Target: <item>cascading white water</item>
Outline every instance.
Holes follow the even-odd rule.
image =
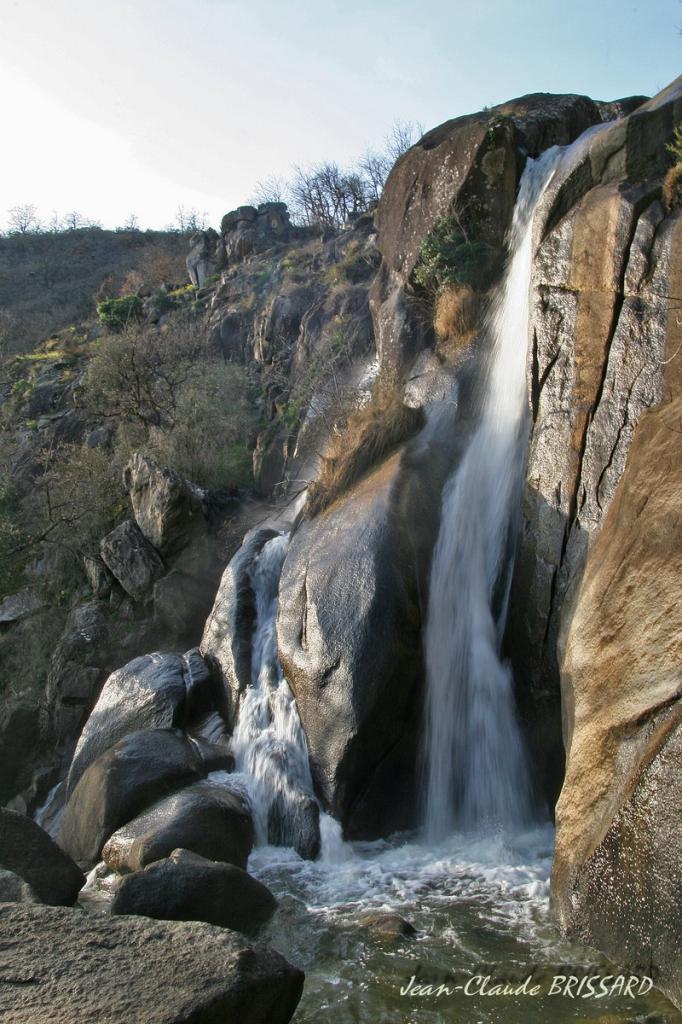
[[[533,213],[561,158],[562,151],[554,146],[535,161],[529,160],[522,178],[510,235],[510,260],[486,322],[492,344],[484,379],[479,420],[464,457],[444,488],[439,535],[433,555],[425,644],[427,676],[425,771],[426,775],[426,830],[430,839],[440,839],[457,827],[471,829],[486,825],[524,825],[531,813],[530,779],[523,741],[516,716],[510,668],[500,660],[500,648],[505,621],[529,422],[526,387],[530,278],[533,250]]]
[[[252,679],[241,703],[232,742],[237,771],[243,773],[253,813],[257,842],[266,844],[272,831],[272,813],[276,807],[280,833],[293,833],[300,826],[301,806],[314,800],[306,742],[294,698],[283,675],[277,655],[276,626],[279,581],[289,539],[287,535],[280,535],[267,542],[254,562],[251,572],[251,582],[256,602],[256,619],[252,648]]]

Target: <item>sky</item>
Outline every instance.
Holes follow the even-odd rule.
[[[682,72],[682,3],[678,0],[489,0],[316,0],[112,0],[0,0],[0,88],[4,143],[0,166],[0,227],[6,224],[9,207],[33,202],[44,218],[74,210],[109,227],[120,225],[134,212],[143,227],[162,227],[173,222],[178,205],[204,212],[216,227],[223,213],[249,200],[258,181],[327,159],[348,165],[368,147],[380,148],[394,120],[421,122],[426,130],[448,119],[531,92],[577,92],[601,99],[656,92]]]

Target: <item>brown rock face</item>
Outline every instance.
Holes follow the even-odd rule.
[[[561,777],[547,745],[547,722],[556,721],[560,685],[567,764],[563,788],[556,809],[557,831],[551,902],[561,930],[653,974],[664,991],[679,1002],[682,995],[682,956],[679,937],[679,870],[672,850],[680,813],[679,724],[682,713],[682,614],[678,592],[682,569],[682,531],[678,520],[682,490],[682,321],[677,311],[682,284],[682,229],[679,213],[667,214],[659,201],[661,178],[666,166],[665,144],[682,115],[682,79],[627,117],[594,135],[570,178],[545,193],[543,237],[535,260],[529,384],[533,421],[524,509],[525,522],[516,570],[508,640],[527,715],[535,724],[536,751],[544,760],[548,783]]]
[[[399,160],[390,175],[377,211],[378,247],[384,260],[371,292],[371,306],[378,352],[385,365],[404,370],[417,353],[433,342],[431,329],[409,283],[423,240],[441,220],[456,211],[466,229],[490,249],[492,272],[500,267],[504,251],[504,242],[511,220],[519,177],[527,154],[534,156],[550,145],[569,143],[587,128],[602,121],[599,107],[587,97],[533,94],[483,112],[452,120],[429,132]]]

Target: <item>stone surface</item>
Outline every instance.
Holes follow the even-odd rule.
[[[165,573],[164,564],[159,554],[145,538],[137,525],[129,520],[114,529],[101,541],[100,550],[102,559],[113,575],[127,593],[136,601],[142,601],[149,595],[155,581]]]
[[[146,539],[164,558],[187,545],[197,532],[205,532],[207,525],[202,491],[181,477],[171,469],[160,467],[150,459],[139,453],[134,453],[124,471],[124,484],[129,495],[136,523]]]
[[[384,260],[371,291],[371,305],[377,349],[383,364],[405,371],[419,351],[433,344],[434,338],[421,302],[417,301],[409,282],[418,259],[421,242],[443,218],[456,211],[462,222],[490,252],[490,272],[501,267],[505,237],[511,221],[518,181],[523,165],[521,151],[534,156],[552,144],[568,144],[586,128],[601,121],[599,107],[587,97],[532,94],[482,112],[452,120],[430,131],[397,162],[388,178],[376,215],[377,244]]]
[[[0,868],[0,903],[40,903],[41,901],[28,883],[17,874],[6,869]]]
[[[47,723],[45,711],[29,700],[9,699],[4,697],[0,709],[0,804],[7,802],[27,780],[27,759],[41,749],[47,733]]]
[[[213,748],[207,742],[200,745],[189,741],[179,730],[161,729],[147,729],[129,734],[94,760],[83,773],[71,794],[64,811],[59,836],[59,843],[77,862],[91,865],[97,862],[103,846],[114,832],[158,800],[183,787],[204,778],[209,771],[230,768],[234,761],[226,748]]]
[[[73,860],[55,843],[47,833],[31,819],[14,811],[0,808],[0,867],[19,875],[34,891],[43,902],[54,905],[70,905],[74,903],[81,888],[85,881],[85,877]]]
[[[288,1024],[302,994],[303,974],[267,946],[252,947],[240,935],[202,923],[166,922],[92,914],[54,908],[0,905],[0,930],[4,936],[0,956],[0,1017],[16,1024],[122,1024],[137,1021],[147,1024],[216,1024],[228,1020],[244,1024]]]
[[[404,938],[411,938],[417,934],[415,927],[399,914],[387,911],[367,911],[359,916],[359,924],[382,939],[395,941]]]
[[[268,842],[274,845],[284,846],[291,845],[303,859],[314,860],[318,857],[321,849],[320,816],[319,805],[313,797],[302,792],[295,797],[288,792],[286,804],[280,794],[270,806],[267,824]]]
[[[224,571],[211,613],[206,623],[200,649],[202,654],[221,680],[224,699],[224,712],[227,721],[232,725],[236,717],[240,696],[251,681],[251,662],[252,634],[256,617],[255,600],[250,579],[251,566],[264,545],[277,534],[274,530],[258,528],[246,534],[241,546]]]
[[[315,520],[302,522],[292,537],[282,573],[277,628],[279,656],[288,682],[294,694],[307,740],[316,792],[341,822],[348,837],[374,837],[417,824],[417,747],[422,715],[423,669],[421,646],[421,609],[425,607],[431,551],[438,529],[441,485],[456,461],[465,432],[454,425],[450,406],[400,452],[370,473]],[[466,423],[466,401],[460,408]]]
[[[551,806],[555,801],[564,771],[560,729],[560,669],[557,648],[566,598],[583,571],[587,549],[600,529],[623,471],[640,419],[662,398],[666,339],[670,332],[667,295],[675,294],[669,274],[675,229],[671,218],[664,219],[657,182],[629,181],[627,169],[646,165],[648,174],[664,170],[665,134],[679,117],[679,85],[590,138],[574,171],[564,181],[550,185],[538,214],[545,224],[534,264],[528,381],[533,424],[529,451],[523,525],[512,594],[508,641],[516,678],[525,680],[521,698],[542,785]]]
[[[5,625],[16,622],[29,617],[45,606],[44,600],[34,591],[27,589],[8,596],[0,602],[0,625]]]
[[[269,920],[276,908],[276,901],[267,887],[236,866],[210,860],[182,849],[172,851],[169,858],[151,864],[143,870],[125,876],[120,882],[112,904],[112,914],[132,914],[161,919],[202,921],[248,934],[254,933]]]
[[[189,651],[184,656],[156,653],[137,658],[113,673],[106,681],[95,706],[80,736],[69,772],[67,790],[70,795],[86,768],[98,757],[129,733],[144,729],[169,728],[183,724],[193,710],[200,711],[203,703],[208,704],[209,677],[207,668],[197,651]]]
[[[103,849],[103,860],[114,870],[121,872],[136,871],[155,861],[167,857],[177,848],[189,850],[211,860],[224,861],[244,869],[253,845],[253,826],[249,809],[242,798],[224,787],[208,782],[199,782],[161,801],[114,834]]]
[[[223,241],[215,229],[209,228],[208,230],[195,233],[190,240],[190,251],[186,260],[186,264],[190,280],[196,287],[201,287],[206,283],[207,279],[218,273],[225,266],[225,255]]]

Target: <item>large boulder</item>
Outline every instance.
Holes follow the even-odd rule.
[[[98,757],[129,733],[145,729],[165,729],[182,725],[194,710],[198,710],[209,703],[210,679],[208,669],[196,649],[181,655],[156,653],[136,658],[109,676],[79,739],[68,776],[67,794],[72,792],[86,768]]]
[[[430,554],[438,531],[441,486],[458,457],[464,434],[453,426],[454,407],[450,405],[403,449],[368,474],[315,519],[302,522],[292,536],[280,582],[277,628],[279,657],[294,695],[307,740],[316,791],[350,837],[372,838],[418,824],[418,739],[422,723],[423,667],[421,644],[422,612],[427,600]],[[467,401],[463,385],[459,410],[466,423]]]
[[[136,523],[147,541],[164,557],[171,555],[187,545],[197,533],[204,533],[207,528],[203,492],[194,485],[180,477],[173,469],[160,467],[150,459],[139,453],[134,453],[124,471],[124,485],[129,494]]]
[[[241,935],[202,923],[168,922],[80,913],[69,910],[15,904],[0,906],[0,931],[11,940],[2,943],[0,954],[0,1017],[15,1024],[120,1024],[134,1020],[150,1024],[217,1024],[226,1020],[245,1024],[287,1024],[296,1009],[302,991],[303,974],[266,945],[252,948]]]
[[[182,849],[172,851],[169,858],[151,864],[143,870],[125,876],[118,885],[112,904],[112,914],[130,914],[161,919],[202,921],[248,934],[253,933],[268,921],[276,908],[276,901],[268,888],[241,869],[231,864],[213,861]]]
[[[585,96],[532,94],[478,113],[451,120],[429,132],[398,161],[388,177],[376,215],[377,244],[384,260],[371,291],[371,306],[378,353],[384,365],[404,371],[422,348],[432,345],[434,338],[421,302],[417,301],[411,282],[423,239],[444,219],[455,212],[467,235],[475,239],[488,254],[488,271],[492,274],[501,268],[505,240],[513,212],[517,186],[526,155],[535,156],[552,144],[565,145],[602,119],[598,105]]]
[[[566,598],[582,574],[588,549],[600,530],[624,470],[639,421],[664,395],[665,348],[677,328],[667,309],[675,284],[670,275],[676,228],[660,202],[660,179],[667,166],[665,143],[679,117],[679,83],[622,120],[603,127],[583,142],[572,173],[547,189],[539,213],[544,225],[534,263],[530,334],[533,339],[528,362],[529,402],[533,420],[521,530],[508,629],[508,644],[517,680],[523,680],[520,697],[541,782],[550,805],[554,805],[563,776],[559,642]]]
[[[209,782],[199,782],[163,800],[113,834],[104,848],[102,856],[109,867],[118,872],[138,871],[154,861],[167,857],[177,848],[189,850],[211,860],[223,861],[244,869],[253,845],[254,833],[250,811],[243,798],[223,786]]]
[[[224,571],[211,613],[206,623],[200,649],[202,654],[214,670],[222,685],[224,714],[230,725],[234,723],[242,694],[251,681],[252,636],[256,618],[255,598],[251,581],[251,570],[255,560],[266,543],[278,534],[272,529],[258,528],[247,533],[240,548]]]
[[[143,601],[149,596],[155,581],[165,574],[165,567],[160,555],[146,539],[137,525],[130,521],[125,521],[115,528],[100,543],[100,554],[105,564],[126,592],[136,601]]]
[[[60,844],[78,863],[95,864],[106,841],[116,830],[163,797],[206,776],[209,771],[232,768],[233,760],[226,747],[215,747],[205,742],[188,740],[179,730],[161,729],[148,729],[129,734],[93,761],[84,772],[73,790],[64,810],[59,837]]]
[[[77,865],[53,840],[44,830],[31,819],[15,811],[0,808],[0,867],[21,877],[44,903],[69,906],[74,903],[85,881],[85,877]]]

